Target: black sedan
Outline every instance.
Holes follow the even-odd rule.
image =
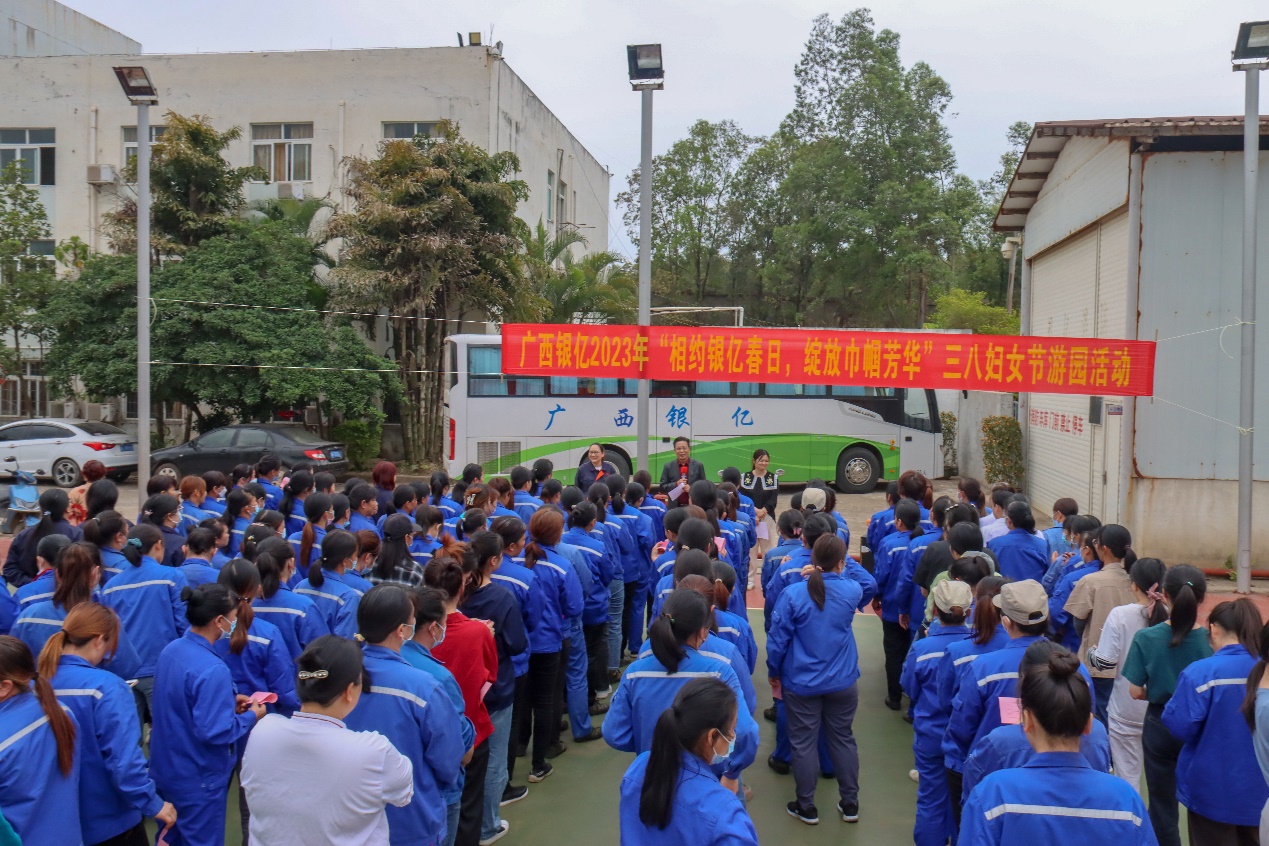
[[[317,470],[340,475],[349,469],[345,445],[329,441],[299,426],[279,424],[241,424],[214,429],[187,443],[155,451],[151,457],[152,474],[169,475],[178,478],[188,475],[199,475],[214,470],[227,473],[238,464],[254,465],[266,454],[278,455],[285,469],[304,462],[314,465]]]

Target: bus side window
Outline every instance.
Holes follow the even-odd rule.
[[[926,391],[922,389],[904,389],[904,425],[917,430],[928,432],[933,431],[930,415],[930,407]]]

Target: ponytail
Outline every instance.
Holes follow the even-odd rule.
[[[624,496],[627,485],[625,479],[618,475],[613,475],[606,478],[606,485],[610,493],[611,497],[610,505],[614,514],[619,515],[624,514],[626,503]]]
[[[70,776],[74,762],[75,726],[57,699],[49,679],[37,672],[35,659],[28,646],[16,637],[5,635],[0,637],[0,680],[12,681],[19,689],[24,689],[33,682],[34,693],[44,713],[57,745],[59,769],[64,776]]]
[[[1164,592],[1171,604],[1170,625],[1172,632],[1170,647],[1175,647],[1181,644],[1196,625],[1199,605],[1203,602],[1206,592],[1206,584],[1205,577],[1201,571],[1191,565],[1177,565],[1169,570],[1164,578]]]
[[[38,671],[41,676],[50,679],[56,675],[61,658],[66,646],[82,647],[98,637],[105,636],[108,648],[107,657],[113,657],[118,645],[120,626],[119,619],[111,609],[98,603],[88,602],[76,606],[70,611],[58,630],[46,642],[38,658]]]
[[[1163,600],[1163,595],[1160,591],[1160,586],[1166,576],[1167,569],[1163,562],[1155,558],[1142,558],[1135,561],[1129,568],[1129,576],[1134,585],[1152,601],[1146,611],[1146,626],[1150,627],[1168,621],[1168,612]],[[1067,520],[1078,520],[1079,516],[1073,516]]]
[[[826,588],[823,576],[824,571],[835,572],[844,562],[846,554],[846,544],[835,534],[824,534],[817,539],[812,549],[811,558],[815,568],[807,580],[809,596],[821,611],[825,609],[826,595]]]
[[[920,506],[913,499],[903,499],[894,507],[894,516],[896,521],[902,522],[905,529],[910,532],[910,536],[914,539],[925,533],[921,525]]]
[[[96,516],[88,519],[82,526],[83,538],[88,542],[98,547],[106,546],[113,541],[118,534],[126,532],[128,528],[126,520],[116,511],[108,510],[100,513]]]
[[[1125,527],[1115,524],[1108,524],[1101,527],[1098,539],[1098,545],[1109,549],[1114,556],[1122,562],[1126,570],[1130,570],[1133,564],[1137,559],[1136,553],[1131,549],[1131,535]]]
[[[255,564],[260,576],[261,594],[264,599],[272,599],[281,588],[282,576],[286,568],[286,561],[294,559],[294,552],[289,543],[275,536],[260,543],[254,559]]]
[[[66,548],[58,558],[56,566],[56,586],[52,598],[55,606],[69,611],[81,604],[90,601],[96,583],[92,576],[93,570],[101,564],[99,550],[89,543],[77,542]]]
[[[295,501],[302,495],[312,491],[314,487],[313,475],[309,472],[301,470],[293,474],[284,487],[284,494],[279,506],[279,510],[285,517],[290,517],[294,510]]]
[[[320,566],[308,568],[308,581],[312,587],[321,587],[325,582],[324,570],[334,570],[345,561],[355,556],[358,548],[356,538],[351,532],[336,529],[327,533],[321,545],[321,556],[317,562]]]
[[[680,663],[686,656],[685,644],[688,639],[708,626],[711,617],[707,601],[699,594],[689,589],[676,588],[665,601],[661,615],[654,620],[649,628],[648,639],[654,656],[670,674],[676,673]]]
[[[488,521],[487,515],[482,508],[476,507],[463,512],[455,523],[455,530],[456,540],[463,541],[471,534],[485,528]]]
[[[128,541],[120,551],[132,566],[139,566],[143,556],[148,555],[163,538],[161,531],[158,527],[147,523],[136,525],[128,534]]]
[[[431,473],[429,484],[432,505],[438,508],[444,495],[445,489],[451,487],[452,482],[448,474],[442,471]]]
[[[237,599],[238,610],[237,623],[230,637],[229,650],[235,654],[240,656],[248,644],[249,632],[253,618],[251,598],[261,588],[262,582],[260,573],[252,563],[243,558],[236,558],[227,563],[221,570],[217,580],[219,584],[225,586]]]
[[[559,543],[563,532],[564,517],[557,509],[539,509],[530,519],[528,530],[531,541],[527,546],[525,552],[525,566],[531,570],[538,561],[546,559],[547,555],[544,546],[554,546]]]
[[[972,623],[974,632],[973,641],[976,645],[985,646],[992,640],[1000,623],[999,611],[992,600],[1000,591],[1001,586],[1008,582],[1008,578],[997,576],[989,576],[980,580],[975,590],[975,602]]]
[[[726,727],[735,720],[738,710],[737,700],[730,687],[718,679],[709,677],[690,680],[679,691],[671,707],[662,712],[655,726],[640,796],[639,817],[644,825],[664,830],[671,822],[684,752],[693,753],[701,738],[714,729],[725,735]]]

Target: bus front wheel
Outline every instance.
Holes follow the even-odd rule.
[[[844,451],[839,457],[837,465],[836,482],[837,488],[843,493],[868,493],[874,489],[882,473],[881,462],[875,453],[865,447],[855,446]]]

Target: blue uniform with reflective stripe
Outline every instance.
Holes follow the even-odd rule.
[[[219,576],[219,569],[212,566],[207,560],[199,558],[186,558],[179,568],[191,588],[201,585],[216,582]]]
[[[306,577],[309,569],[321,556],[321,545],[327,533],[327,529],[313,524],[314,538],[307,563],[301,560],[302,538],[302,525],[300,530],[290,533],[286,539],[293,549],[295,554],[295,571],[292,577],[290,586],[293,587]]]
[[[540,586],[543,601],[541,622],[528,633],[532,654],[554,653],[561,650],[567,627],[566,621],[581,614],[584,606],[580,581],[571,563],[554,547],[543,545],[547,557],[536,562],[532,570]]]
[[[767,594],[770,582],[776,573],[782,560],[804,546],[799,539],[787,539],[781,538],[776,546],[766,552],[763,557],[763,565],[761,573],[761,585],[764,598]]]
[[[523,566],[523,559],[514,559],[504,554],[502,561],[497,570],[491,574],[491,579],[511,590],[517,601],[526,631],[531,636],[531,632],[541,621],[545,602],[542,591],[534,572]],[[528,672],[530,651],[527,650],[511,657],[517,679]]]
[[[908,531],[896,531],[883,538],[879,546],[874,552],[874,576],[882,605],[881,614],[883,620],[898,624],[900,615],[908,613],[911,602],[911,592],[912,584],[910,579],[905,583],[902,577],[904,563],[907,557],[912,533]]]
[[[13,595],[9,592],[7,583],[4,578],[0,575],[0,634],[8,634],[20,611],[19,605]]]
[[[652,533],[654,545],[666,539],[664,527],[664,519],[668,512],[666,506],[649,494],[641,502],[637,507],[643,513],[652,521]]]
[[[1037,753],[1021,770],[1002,771],[988,776],[971,795],[963,810],[959,846],[988,846],[1069,843],[1085,846],[1156,846],[1157,842],[1140,796],[1133,787],[1119,777],[1093,771],[1078,752]]]
[[[646,752],[650,750],[655,725],[661,714],[670,707],[682,686],[694,678],[705,677],[717,678],[731,687],[738,703],[745,703],[745,696],[737,675],[725,661],[703,655],[698,650],[684,646],[685,657],[680,661],[676,672],[670,674],[653,654],[637,659],[628,666],[612,698],[610,709],[604,719],[602,729],[606,742],[616,750],[630,752]],[[745,708],[738,708],[735,752],[722,766],[726,774],[735,776],[754,761],[759,741],[758,726]]]
[[[944,538],[943,530],[937,528],[933,531],[926,531],[921,535],[910,540],[907,552],[900,571],[900,578],[908,585],[909,601],[907,612],[911,621],[912,630],[917,632],[926,616],[926,597],[914,582],[916,568],[929,545]]]
[[[460,718],[462,747],[465,750],[473,747],[475,739],[475,729],[473,723],[465,714],[465,702],[460,688],[452,673],[423,646],[415,640],[405,641],[402,647],[401,657],[413,667],[431,675],[446,693]],[[447,806],[452,805],[460,800],[465,779],[465,772],[461,772],[456,784],[442,792]]]
[[[1064,526],[1061,522],[1048,529],[1042,531],[1042,535],[1047,545],[1049,553],[1050,560],[1055,552],[1060,556],[1072,551],[1072,546],[1066,541]]]
[[[318,610],[331,633],[348,638],[353,638],[357,632],[357,610],[361,593],[345,583],[340,574],[332,570],[323,570],[323,583],[319,586],[314,586],[307,578],[295,588],[295,593],[311,600]]]
[[[514,492],[513,512],[527,525],[532,517],[543,504],[541,500],[525,491],[519,490]]]
[[[1049,601],[1051,627],[1063,646],[1078,653],[1082,639],[1080,633],[1076,630],[1069,613],[1065,609],[1065,604],[1070,597],[1077,582],[1088,575],[1100,571],[1102,565],[1098,560],[1086,564],[1081,562],[1078,566],[1068,571],[1059,578]]]
[[[1255,827],[1260,823],[1261,811],[1269,797],[1269,789],[1260,773],[1249,728],[1240,710],[1246,693],[1246,680],[1256,661],[1240,643],[1222,647],[1210,657],[1192,663],[1180,673],[1176,690],[1164,709],[1162,721],[1178,742],[1184,743],[1177,765],[1177,798],[1186,807],[1214,821],[1235,825]]]
[[[56,742],[44,712],[34,694],[25,691],[0,702],[0,809],[23,843],[35,846],[82,846],[78,789],[81,754],[77,738],[74,765],[70,776],[63,776],[58,765]],[[76,735],[82,730],[76,725]]]
[[[979,657],[1001,649],[1010,639],[1002,624],[997,624],[995,632],[987,644],[979,645],[972,640],[972,635],[963,640],[957,640],[947,645],[946,660],[940,662],[937,682],[940,705],[950,714],[953,701],[972,665]],[[958,772],[962,771],[965,754],[959,750],[945,730],[942,743],[945,767]]]
[[[1049,564],[1048,547],[1044,539],[1027,530],[1017,528],[1009,530],[1006,534],[988,541],[987,547],[996,556],[998,573],[1015,581],[1034,580],[1038,582],[1044,578]]]
[[[103,545],[99,550],[103,571],[103,586],[109,579],[118,574],[131,565],[119,550]]]
[[[1000,726],[979,740],[972,749],[964,764],[962,788],[962,798],[967,799],[977,785],[990,774],[1000,770],[1020,767],[1037,755],[1019,724]],[[1100,720],[1092,720],[1090,733],[1080,738],[1081,755],[1094,770],[1105,773],[1110,772],[1111,767],[1109,741],[1107,730]]]
[[[228,543],[225,549],[226,553],[232,558],[238,556],[244,539],[245,530],[250,526],[250,519],[243,517],[236,517],[233,522]]]
[[[266,495],[264,508],[274,510],[278,510],[282,500],[285,494],[282,488],[263,478],[257,478],[256,482],[260,484],[265,491]]]
[[[938,678],[941,666],[950,661],[947,650],[950,644],[964,640],[970,633],[965,626],[940,626],[932,628],[928,636],[913,643],[904,662],[900,684],[910,697],[914,731],[913,750],[918,776],[914,841],[917,846],[943,846],[955,832],[952,802],[948,786],[941,745],[949,714],[949,704],[939,699]]]
[[[785,562],[781,564],[769,585],[765,600],[765,607],[773,612],[782,592],[790,586],[804,581],[801,571],[803,567],[811,563],[811,550],[804,545],[794,551]],[[874,576],[851,558],[847,557],[843,572],[844,576],[858,583],[863,591],[857,610],[865,609],[877,593],[877,583]]]
[[[257,597],[252,603],[254,613],[277,627],[292,659],[297,658],[312,641],[325,634],[330,634],[329,628],[316,605],[307,597],[297,594],[283,585],[271,598]]]
[[[236,692],[248,696],[258,692],[270,692],[278,695],[278,703],[268,706],[270,711],[288,716],[301,708],[295,686],[296,668],[279,629],[267,620],[258,617],[252,620],[246,645],[239,655],[230,650],[230,638],[221,638],[214,646],[215,653],[230,667]]]
[[[756,711],[756,691],[753,685],[751,671],[746,669],[744,658],[733,644],[711,631],[699,648],[700,656],[719,660],[727,664],[736,675],[742,691],[745,708],[752,714]],[[653,655],[650,644],[645,644],[638,657],[642,659]]]
[[[150,767],[152,776],[161,794],[177,807],[178,821],[168,843],[223,844],[224,818],[230,778],[237,759],[236,747],[256,723],[253,711],[235,714],[235,692],[231,671],[216,654],[210,641],[192,630],[166,646],[157,662],[153,699]]]
[[[459,516],[464,510],[461,505],[447,496],[442,496],[439,501],[432,504],[441,511],[444,518],[449,519]]]
[[[59,661],[58,670],[51,683],[59,700],[74,715],[77,725],[76,746],[80,756],[79,813],[85,843],[94,844],[110,839],[136,826],[145,817],[152,817],[160,811],[163,804],[149,775],[148,764],[141,750],[141,731],[133,692],[123,680],[77,656],[64,654]]]
[[[684,843],[716,846],[758,846],[757,835],[749,815],[737,796],[722,786],[704,761],[695,755],[687,752],[682,753],[679,777],[674,791],[673,806],[668,826],[664,829],[644,824],[639,815],[641,796],[650,754],[646,752],[639,755],[627,770],[621,784],[619,811],[621,846],[679,846]]]
[[[101,601],[118,615],[139,657],[138,678],[153,677],[159,656],[168,645],[186,633],[189,627],[185,614],[185,603],[180,597],[181,589],[186,586],[185,576],[176,568],[167,567],[148,556],[143,556],[138,565],[129,567],[109,581],[101,593]]]
[[[859,677],[858,654],[851,623],[862,596],[862,586],[841,573],[823,573],[825,603],[822,610],[812,601],[806,582],[791,585],[781,596],[772,615],[772,624],[767,643],[767,665],[769,677],[779,679],[784,690],[800,696],[817,696],[849,689]]]
[[[16,590],[12,597],[21,610],[36,602],[51,599],[55,590],[56,583],[54,570],[50,569],[44,571],[31,581]]]
[[[33,604],[24,610],[13,627],[12,634],[24,642],[37,657],[50,637],[60,630],[68,612],[63,608],[54,604],[51,599]],[[99,666],[125,680],[138,677],[141,661],[125,629],[121,627],[115,653]],[[100,593],[94,595],[93,601],[100,602]]]
[[[602,541],[592,537],[580,528],[574,527],[564,534],[562,541],[577,548],[588,570],[590,585],[584,596],[584,609],[581,621],[587,625],[598,625],[606,622],[608,618],[610,595],[610,585],[613,579],[613,570],[611,562]]]
[[[364,664],[372,683],[371,692],[363,694],[356,708],[345,720],[346,727],[354,731],[376,731],[385,736],[413,765],[414,797],[405,807],[388,806],[389,841],[392,846],[434,846],[444,841],[446,830],[446,805],[443,794],[456,784],[461,772],[461,759],[467,750],[462,746],[460,717],[445,690],[431,675],[410,665],[400,654],[381,646],[367,645],[364,649]]]
[[[758,654],[756,640],[751,627],[747,620],[743,617],[730,611],[716,608],[714,612],[718,629],[717,636],[731,643],[735,648],[744,661],[749,675],[755,671]]]

